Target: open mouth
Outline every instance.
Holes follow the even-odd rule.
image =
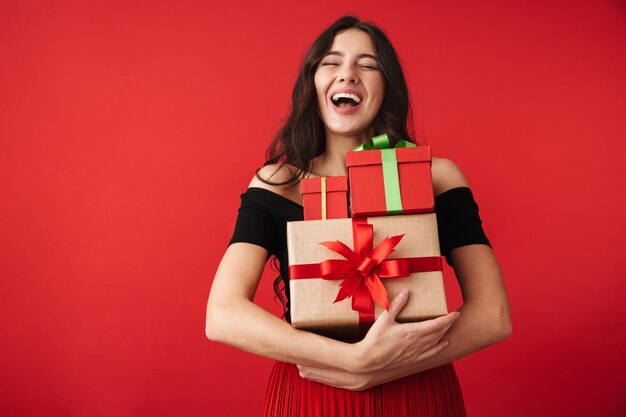
[[[359,105],[362,101],[360,97],[354,94],[348,93],[337,93],[332,96],[331,100],[334,105],[341,108],[344,107],[355,107]]]

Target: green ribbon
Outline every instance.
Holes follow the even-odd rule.
[[[367,143],[358,146],[352,151],[375,150],[380,150],[382,163],[384,188],[387,214],[390,215],[402,214],[403,209],[401,198],[398,168],[396,153],[396,149],[400,148],[415,147],[416,145],[411,142],[404,140],[399,140],[393,148],[386,133],[372,138],[371,144]]]

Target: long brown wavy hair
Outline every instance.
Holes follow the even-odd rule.
[[[336,35],[340,32],[350,29],[361,30],[369,35],[373,42],[385,84],[385,96],[378,114],[373,123],[373,131],[377,134],[386,133],[393,144],[402,139],[413,141],[413,129],[411,109],[406,81],[396,52],[388,38],[380,28],[369,22],[364,22],[353,16],[343,16],[320,34],[310,47],[301,66],[293,88],[290,111],[284,123],[267,149],[264,166],[277,163],[290,165],[296,169],[291,171],[291,176],[282,182],[274,182],[260,177],[257,170],[257,178],[270,185],[295,185],[302,175],[309,171],[312,160],[323,153],[326,145],[325,128],[319,115],[314,76],[320,62],[329,51]]]
[[[326,143],[325,128],[319,115],[314,76],[320,62],[329,51],[336,35],[341,32],[350,29],[360,30],[368,34],[373,42],[379,65],[385,84],[385,95],[380,109],[373,123],[374,134],[386,133],[393,145],[400,139],[414,141],[413,134],[412,114],[407,86],[403,71],[396,52],[388,38],[380,28],[369,22],[364,22],[353,16],[343,16],[320,34],[310,47],[301,66],[293,89],[291,106],[288,116],[266,151],[266,161],[263,166],[279,163],[278,171],[285,163],[296,169],[290,169],[290,175],[284,182],[271,181],[273,174],[268,178],[262,178],[257,170],[257,177],[266,184],[295,186],[305,173],[310,171],[311,161],[325,151]],[[286,285],[286,278],[279,275],[275,280],[273,285],[276,296],[284,307],[287,318],[286,299],[282,294],[281,283]],[[279,270],[274,257],[272,261],[275,269]]]

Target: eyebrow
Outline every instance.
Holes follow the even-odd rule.
[[[370,58],[375,60],[378,61],[377,57],[373,55],[365,53],[361,54],[360,53],[357,57],[358,59],[363,58]],[[327,56],[331,55],[335,56],[344,57],[345,55],[344,53],[337,51],[331,51],[324,55]]]

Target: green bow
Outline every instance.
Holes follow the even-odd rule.
[[[401,199],[399,178],[396,154],[396,149],[400,148],[415,147],[414,143],[404,140],[399,140],[393,148],[386,133],[372,138],[371,144],[367,143],[358,146],[352,151],[375,150],[380,150],[383,170],[383,177],[387,214],[389,215],[402,214],[403,209]]]

